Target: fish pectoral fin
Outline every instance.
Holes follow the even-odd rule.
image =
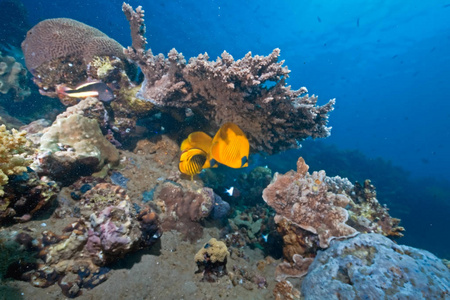
[[[209,163],[210,163],[210,168],[217,168],[218,166],[218,165],[217,161],[213,158],[214,159],[211,159]]]
[[[241,162],[241,168],[244,167],[248,167],[248,158],[249,157],[246,156],[242,157]]]

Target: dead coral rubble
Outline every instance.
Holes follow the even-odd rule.
[[[182,54],[172,49],[166,58],[161,54],[155,55],[149,50],[145,50],[145,39],[144,12],[140,6],[134,12],[130,5],[124,3],[122,8],[130,24],[133,45],[125,50],[126,57],[138,63],[145,77],[139,96],[161,107],[183,108],[205,118],[210,126],[217,129],[225,122],[235,122],[247,135],[253,149],[271,153],[296,146],[297,142],[309,137],[327,137],[331,129],[326,126],[329,112],[333,109],[334,99],[322,106],[317,106],[317,97],[305,95],[307,89],[291,90],[285,81],[290,71],[283,65],[284,61],[279,62],[280,49],[276,49],[268,56],[253,56],[250,52],[242,59],[235,61],[231,55],[225,52],[215,61],[209,61],[208,54],[201,54],[187,63]]]

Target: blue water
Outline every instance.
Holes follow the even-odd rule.
[[[174,47],[188,58],[206,52],[213,59],[225,50],[238,59],[250,51],[254,54],[267,55],[275,48],[281,48],[281,55],[292,72],[287,82],[295,89],[306,86],[311,94],[319,94],[319,104],[324,104],[331,98],[337,98],[336,110],[329,115],[333,134],[322,142],[328,145],[336,145],[339,149],[358,150],[370,159],[380,157],[409,172],[413,181],[426,190],[427,184],[420,179],[430,177],[444,184],[450,180],[450,129],[450,9],[450,1],[381,1],[320,1],[314,0],[264,1],[220,1],[216,0],[160,1],[129,1],[132,6],[142,5],[146,11],[147,38],[153,53],[166,53]],[[46,18],[69,17],[98,28],[125,46],[130,45],[129,26],[121,10],[122,1],[47,1],[25,0],[31,26]],[[408,241],[415,246],[427,247],[420,236],[429,237],[433,218],[439,217],[430,204],[434,199],[418,199],[404,193],[395,195],[403,204],[410,199],[413,207],[423,207],[423,219],[419,212],[408,220],[415,236]],[[441,217],[438,222],[441,230],[426,243],[435,243],[432,249],[437,252],[450,245],[441,243],[442,235],[447,235],[446,241],[450,240],[446,230],[450,225],[442,216],[450,214],[450,193],[445,189],[439,196]],[[368,168],[365,174],[369,177],[383,177]],[[276,167],[276,158],[269,161]],[[295,153],[292,160],[295,168]]]

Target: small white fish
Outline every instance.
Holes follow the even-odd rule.
[[[233,196],[234,188],[235,187],[231,187],[228,189],[226,189],[225,194],[226,192],[229,196]]]
[[[267,244],[269,234],[265,234],[265,236],[263,233],[262,238]]]

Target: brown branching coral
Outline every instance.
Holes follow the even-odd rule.
[[[290,71],[283,65],[284,61],[279,61],[280,50],[276,49],[268,56],[253,56],[250,52],[242,59],[235,61],[231,55],[225,52],[215,61],[209,61],[208,54],[201,54],[187,63],[183,56],[173,48],[166,59],[162,54],[155,55],[149,50],[145,50],[145,41],[144,12],[140,6],[134,12],[130,5],[124,3],[122,8],[130,24],[133,41],[132,46],[125,50],[127,57],[139,64],[145,78],[138,96],[162,107],[182,108],[206,119],[211,127],[216,129],[226,122],[234,122],[247,134],[253,149],[272,153],[295,146],[297,142],[309,137],[315,138],[328,136],[330,128],[326,126],[329,112],[333,109],[334,99],[322,106],[317,106],[317,97],[305,95],[307,89],[291,90],[285,81]]]

